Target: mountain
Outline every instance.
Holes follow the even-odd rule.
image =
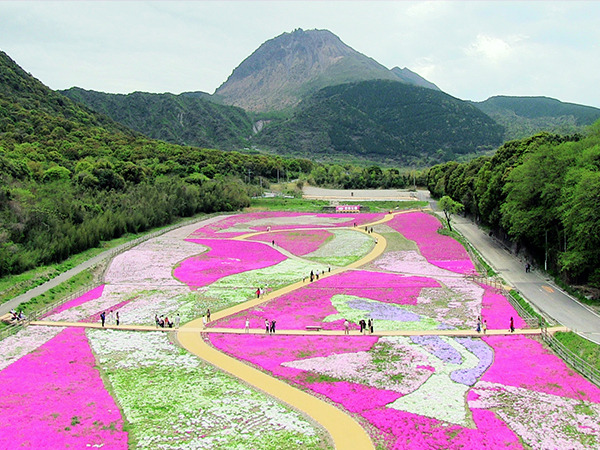
[[[589,125],[600,119],[600,109],[582,105],[562,102],[557,99],[542,97],[494,96],[482,102],[470,102],[475,106],[506,128],[505,140],[520,139],[544,131],[562,134],[570,134],[581,132]]]
[[[502,143],[503,128],[474,106],[439,91],[388,80],[373,80],[327,87],[319,91],[303,101],[290,119],[269,125],[254,139],[258,147],[298,156],[302,155],[325,160],[354,158],[405,165],[427,165],[433,162],[446,161],[493,149]]]
[[[336,35],[326,30],[307,30],[298,29],[290,33],[285,33],[264,43],[235,69],[226,81],[215,92],[215,96],[221,98],[225,103],[241,107],[247,110],[261,112],[273,110],[282,110],[294,107],[305,97],[324,87],[352,82],[377,79],[390,80],[399,80],[399,76],[374,60],[356,51],[342,42]],[[404,73],[401,78],[412,78]]]
[[[428,81],[416,73],[407,68],[400,69],[399,67],[395,67],[390,70],[399,78],[399,79],[405,83],[436,90],[440,90],[436,85]]]
[[[252,133],[252,121],[242,108],[217,104],[209,100],[211,95],[201,92],[191,92],[178,95],[170,94],[156,94],[137,92],[125,95],[83,90],[77,87],[59,92],[64,95],[110,117],[114,120],[151,138],[178,144],[209,148],[216,148],[226,150],[239,149],[247,146],[247,140]]]

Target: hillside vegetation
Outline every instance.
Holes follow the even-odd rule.
[[[243,176],[257,181],[258,177],[275,178],[279,171],[293,177],[312,171],[312,162],[305,160],[284,160],[280,158],[178,146],[148,139],[103,116],[97,115],[86,108],[51,90],[17,66],[6,54],[0,52],[0,185],[0,275],[20,272],[40,265],[62,260],[70,255],[98,245],[100,241],[117,237],[127,232],[137,232],[201,212],[224,211],[239,209],[249,204],[249,194],[258,189],[243,184]]]
[[[452,160],[470,154],[490,150],[501,144],[503,129],[475,107],[441,92],[392,81],[376,80],[328,87],[321,90],[300,104],[292,118],[281,122],[274,122],[256,137],[256,145],[298,156],[311,155],[322,160],[331,160],[344,155],[405,165],[425,166],[436,162]]]
[[[557,134],[572,134],[581,132],[600,118],[600,109],[588,106],[562,102],[555,99],[544,97],[524,97],[494,96],[483,102],[471,102],[505,128],[504,140],[520,139],[544,131]]]
[[[587,135],[560,136],[546,133],[504,144],[492,157],[482,157],[467,163],[450,162],[433,167],[429,172],[428,185],[430,191],[436,198],[446,195],[464,204],[466,211],[494,229],[504,233],[529,251],[543,264],[547,253],[549,269],[558,273],[568,282],[578,284],[588,284],[600,289],[600,220],[598,204],[600,197],[600,121],[589,128]]]
[[[126,95],[89,91],[78,88],[71,88],[60,93],[91,108],[95,111],[110,117],[116,121],[151,138],[182,145],[188,145],[207,148],[218,148],[224,150],[239,150],[248,146],[248,140],[252,134],[252,121],[242,108],[217,104],[207,99],[207,94],[203,96],[191,94],[154,94],[138,92]]]

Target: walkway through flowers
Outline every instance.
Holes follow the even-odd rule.
[[[154,314],[180,315],[183,324],[177,338],[186,347],[199,352],[200,360],[169,342],[169,333],[99,330],[91,329],[70,344],[93,353],[104,377],[93,382],[74,380],[68,387],[51,380],[43,387],[63,396],[85,391],[91,404],[103,404],[108,391],[120,409],[120,417],[106,418],[88,408],[77,415],[39,397],[35,409],[45,408],[54,421],[26,415],[33,403],[21,396],[0,399],[0,436],[12,436],[1,445],[7,449],[30,445],[41,420],[47,423],[44,434],[87,446],[127,447],[126,439],[141,448],[328,448],[478,448],[486,447],[587,448],[599,447],[600,390],[577,375],[533,337],[506,332],[511,315],[518,329],[525,325],[501,294],[491,287],[478,284],[464,276],[474,269],[462,245],[436,232],[440,225],[435,217],[419,212],[392,215],[272,213],[243,214],[214,220],[200,228],[184,228],[148,242],[114,259],[107,273],[106,285],[52,313],[46,320],[60,322],[97,320],[99,311],[118,308],[125,323],[152,330]],[[0,342],[0,378],[25,365],[28,355],[46,355],[39,350],[64,340],[64,331],[54,327],[30,327],[18,335]],[[331,432],[333,443],[325,431],[292,409],[276,403],[259,390],[265,390],[303,408]],[[359,335],[355,324],[351,336],[342,335],[345,318],[354,323],[373,318],[376,334]],[[278,321],[275,335],[242,332],[248,319],[251,328],[264,330],[265,319]],[[246,379],[258,391],[205,363],[204,359]],[[488,322],[488,336],[473,333],[479,314]],[[209,307],[214,312],[207,330],[198,319]],[[321,277],[313,282],[303,278],[318,270]],[[3,419],[14,413],[22,419],[14,423]],[[256,288],[265,288],[265,295],[256,300]],[[319,326],[323,331],[306,331],[307,326]]]

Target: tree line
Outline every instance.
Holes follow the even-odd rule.
[[[540,263],[561,276],[567,283],[588,284],[600,288],[600,176],[600,121],[589,128],[586,134],[565,136],[543,133],[524,139],[507,142],[491,157],[486,156],[464,163],[450,162],[432,167],[428,175],[427,185],[434,198],[447,196],[464,205],[464,211],[495,231],[502,233],[532,254]]]

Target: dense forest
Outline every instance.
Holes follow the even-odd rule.
[[[600,180],[600,122],[595,122],[585,135],[562,136],[545,133],[528,138],[504,143],[492,157],[483,157],[464,163],[449,162],[429,169],[428,186],[433,196],[439,197],[446,195],[463,204],[467,212],[492,229],[504,233],[519,245],[524,247],[539,261],[571,283],[588,284],[600,288]]]
[[[74,88],[60,92],[64,95],[89,107],[95,111],[108,116],[131,129],[137,131],[150,138],[163,140],[175,144],[207,148],[217,148],[223,150],[238,150],[249,146],[249,139],[252,135],[252,119],[242,108],[218,104],[208,99],[210,95],[199,93],[186,93],[178,95],[168,94],[157,94],[137,92],[128,95],[103,93]]]
[[[297,156],[309,155],[322,161],[334,161],[347,156],[376,160],[406,167],[411,166],[424,167],[440,162],[452,160],[495,149],[502,143],[503,128],[476,107],[439,91],[393,81],[376,80],[326,87],[301,102],[290,119],[270,124],[253,139],[257,146],[275,149],[279,152]]]

